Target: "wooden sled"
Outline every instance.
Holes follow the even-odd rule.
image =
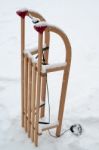
[[[71,58],[71,48],[70,43],[66,35],[62,30],[57,27],[49,25],[45,22],[45,20],[40,14],[33,11],[25,10],[19,10],[21,11],[17,11],[17,15],[21,16],[21,77],[22,97],[22,125],[25,129],[26,132],[28,132],[28,136],[31,137],[32,141],[34,142],[37,147],[38,145],[38,138],[41,133],[46,130],[53,129],[51,128],[56,128],[56,137],[60,136],[61,132],[62,122],[65,103],[68,80],[70,70]],[[47,74],[52,72],[61,71],[59,70],[63,70],[63,79],[61,93],[58,117],[57,121],[55,123],[49,124],[45,127],[44,128],[40,128],[40,118],[45,116],[44,115],[45,106],[46,92],[46,86]],[[57,34],[60,36],[64,43],[66,51],[66,57],[63,63],[55,64],[52,65],[48,64],[49,43],[50,39],[50,35],[52,32]],[[25,48],[25,16],[31,17],[29,18],[35,17],[34,22],[34,28],[38,33],[38,44],[37,49],[27,50]],[[34,55],[38,53],[38,57],[39,58],[35,59]],[[45,43],[44,45],[42,44]],[[42,62],[43,59],[43,64]]]

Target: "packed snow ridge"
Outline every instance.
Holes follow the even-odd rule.
[[[50,25],[48,23],[44,21],[42,21],[38,22],[35,26],[36,27],[46,27]]]

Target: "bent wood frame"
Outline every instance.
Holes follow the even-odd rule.
[[[68,80],[70,70],[71,58],[71,46],[69,41],[66,35],[63,31],[58,28],[54,26],[48,26],[46,30],[48,30],[49,34],[51,32],[58,34],[62,39],[65,46],[66,52],[66,56],[65,60],[66,66],[62,67],[61,66],[59,70],[56,69],[56,67],[53,69],[49,71],[52,72],[50,71],[54,72],[52,71],[56,72],[55,71],[63,70],[63,79],[61,91],[60,103],[59,107],[58,118],[58,124],[54,126],[51,126],[47,128],[43,129],[43,131],[47,130],[51,128],[56,128],[56,135],[57,137],[60,136],[62,123],[64,109],[65,103],[66,94],[67,90]],[[37,84],[36,101],[37,101],[36,104],[36,113],[35,126],[35,130],[34,132],[35,136],[35,140],[34,142],[37,147],[38,145],[38,141],[39,125],[39,114],[40,98],[40,94],[41,88],[40,90],[41,84],[41,76],[42,72],[41,74],[42,65],[41,61],[42,55],[42,48],[43,38],[43,34],[40,34],[39,32],[38,36],[39,40],[38,41],[38,51],[39,55],[37,68],[36,70],[38,75],[37,78]]]
[[[49,26],[45,29],[44,34],[38,33],[38,49],[37,51],[38,55],[39,55],[37,64],[31,62],[31,60],[24,54],[25,46],[25,19],[21,18],[21,91],[22,95],[21,93],[22,119],[22,125],[25,129],[26,132],[28,132],[28,137],[31,137],[36,146],[38,146],[39,126],[39,118],[44,116],[44,112],[45,108],[43,106],[40,113],[40,100],[45,101],[46,93],[46,74],[52,72],[63,70],[63,80],[62,84],[60,102],[59,106],[58,119],[58,123],[55,125],[51,125],[48,127],[43,128],[42,131],[48,130],[52,128],[56,128],[56,135],[57,137],[60,136],[62,124],[64,108],[65,104],[66,95],[67,91],[68,79],[70,70],[71,60],[71,46],[69,40],[64,32],[58,28],[54,26]],[[47,47],[49,47],[50,37],[50,33],[52,32],[58,34],[61,38],[62,39],[65,46],[66,51],[66,55],[65,60],[66,66],[63,67],[63,66],[52,68],[49,69],[45,75],[41,73],[42,69],[42,57],[43,39]],[[33,11],[28,11],[28,12],[27,16],[31,15],[32,16],[40,19],[40,21],[45,21],[45,20],[40,14]],[[45,50],[44,55],[46,59],[46,63],[48,63],[48,51],[46,51]],[[45,39],[43,38],[44,36],[45,33]]]
[[[64,32],[60,29],[54,26],[50,26],[49,29],[50,32],[53,32],[59,35],[62,39],[64,43],[66,51],[66,54],[65,61],[67,65],[66,66],[64,69],[63,78],[61,92],[60,103],[59,107],[58,118],[59,124],[56,130],[56,136],[60,136],[62,123],[64,109],[66,96],[67,91],[68,79],[70,70],[71,60],[71,46],[68,38]]]
[[[29,84],[28,83],[28,73],[26,72],[29,72],[29,68],[32,69],[29,66],[30,62],[28,62],[28,58],[24,55],[25,46],[25,18],[23,19],[22,17],[21,20],[21,105],[22,109],[21,107],[22,120],[21,118],[22,122],[22,127],[25,127],[26,132],[28,130],[27,128],[29,125],[29,123],[27,123],[27,110],[28,112],[28,109],[30,114],[30,110],[27,107],[27,100],[30,96],[31,92],[30,94],[27,93]],[[44,77],[42,77],[42,91],[41,98],[44,102],[45,101],[46,91],[46,78]],[[40,21],[45,21],[44,17],[40,14],[36,12],[32,11],[28,11],[28,12],[27,16],[31,15],[32,16],[40,19]],[[46,46],[50,47],[49,46],[49,33],[46,29],[45,34],[45,42]],[[46,57],[46,64],[48,61],[48,51],[45,51],[44,54]],[[45,116],[44,115],[44,106],[41,110],[41,117]],[[29,137],[30,135],[30,130],[29,132]]]

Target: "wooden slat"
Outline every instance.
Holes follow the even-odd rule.
[[[21,112],[22,120],[22,127],[24,127],[24,58],[22,57],[24,57],[23,53],[25,46],[25,20],[21,18],[21,110],[22,114]]]
[[[25,55],[24,57],[24,126],[26,133],[27,131],[27,94],[28,88],[27,90],[28,84],[28,59]]]
[[[43,38],[43,34],[40,34],[39,32],[38,45],[38,56],[39,54],[38,61],[38,65],[37,80],[37,85],[36,100],[36,115],[35,130],[35,145],[38,146],[38,138],[39,124],[38,126],[39,120],[39,113],[40,99],[40,95],[41,81],[41,74],[40,76],[41,69],[42,55],[42,46]]]
[[[28,115],[27,127],[28,131],[28,137],[30,137],[30,130],[31,124],[30,126],[31,116],[31,85],[32,71],[32,67],[30,59],[28,61],[28,106],[27,104],[28,107],[28,111],[27,109]]]
[[[34,134],[35,120],[35,102],[36,98],[35,100],[36,90],[36,73],[35,66],[37,65],[33,64],[32,67],[32,83],[31,96],[31,107],[32,113],[31,120],[32,124],[31,125],[31,136],[33,142],[34,140]]]

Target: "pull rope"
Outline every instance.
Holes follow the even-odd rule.
[[[49,109],[48,114],[48,121],[47,122],[39,121],[39,124],[50,124],[50,107],[49,94],[49,90],[47,78],[47,74],[46,77],[46,83],[47,93],[48,97],[47,95],[48,99],[48,111]]]
[[[73,124],[75,125],[71,125],[70,128],[67,129],[60,134],[60,136],[62,136],[69,131],[70,131],[76,136],[80,136],[82,134],[83,130],[81,125],[79,124]],[[48,131],[49,135],[55,138],[57,138],[57,136],[52,134],[49,129]]]
[[[49,109],[48,114],[48,121],[47,122],[39,121],[39,124],[50,124],[50,106],[49,93],[49,89],[48,85],[47,74],[46,75],[46,83],[47,93],[48,105],[48,111]],[[43,51],[43,55],[42,64],[45,65],[46,65],[46,61],[45,58],[44,53]]]

